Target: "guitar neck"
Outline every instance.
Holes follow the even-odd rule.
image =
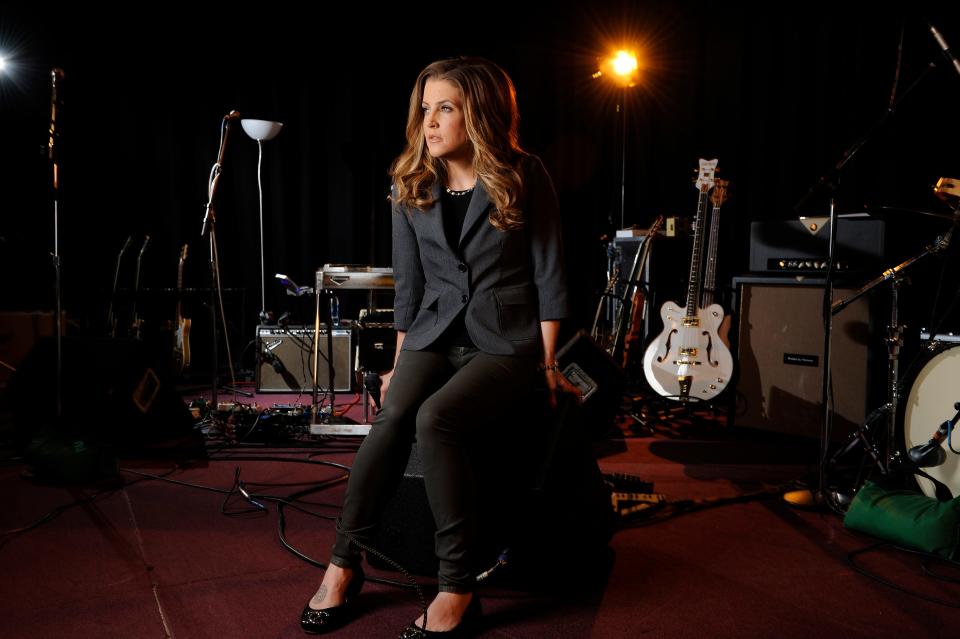
[[[715,296],[717,251],[719,222],[719,217],[721,205],[719,204],[712,207],[710,227],[710,238],[708,243],[705,272],[703,286],[702,302],[701,307],[705,308],[714,303]]]
[[[140,289],[140,276],[142,256],[142,251],[138,258],[135,273],[133,292],[132,319],[135,327],[137,327],[139,320],[137,313],[137,305]]]
[[[182,285],[184,264],[187,257],[188,245],[185,243],[181,250],[178,265],[177,285],[176,306],[176,318],[178,322],[182,320],[181,309]]]
[[[700,191],[696,216],[694,221],[695,229],[690,269],[685,313],[687,317],[697,317],[697,307],[700,296],[700,279],[701,261],[704,239],[704,224],[709,188],[701,188]]]

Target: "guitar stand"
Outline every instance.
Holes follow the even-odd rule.
[[[654,429],[649,422],[654,421],[667,423],[679,417],[687,419],[692,423],[700,418],[693,412],[701,407],[710,407],[714,414],[718,412],[713,400],[706,400],[694,397],[688,397],[682,402],[678,396],[663,396],[653,393],[634,401],[654,408],[652,410],[634,410],[627,415],[635,420],[644,428],[652,433]]]

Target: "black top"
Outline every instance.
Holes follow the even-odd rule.
[[[459,255],[459,242],[465,218],[473,193],[473,188],[466,191],[451,191],[444,188],[441,192],[441,200],[444,230],[448,243],[455,252]],[[465,306],[450,325],[434,344],[437,348],[444,349],[451,346],[474,346],[466,327],[464,319],[466,311]]]

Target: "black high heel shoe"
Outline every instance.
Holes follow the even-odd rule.
[[[448,631],[431,631],[420,627],[414,622],[407,626],[401,633],[398,639],[428,639],[432,638],[443,639],[458,639],[470,636],[470,633],[474,630],[482,615],[482,610],[479,597],[475,592],[459,623]]]
[[[301,614],[300,623],[302,630],[309,634],[324,634],[340,628],[351,620],[353,615],[352,599],[359,594],[365,580],[365,576],[361,567],[357,566],[349,584],[342,604],[322,609],[311,608],[308,601]]]

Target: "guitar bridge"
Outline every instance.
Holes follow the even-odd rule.
[[[702,364],[700,361],[696,360],[685,359],[681,358],[683,359],[674,360],[673,364],[677,366],[681,366],[685,365],[690,366],[697,366]]]

